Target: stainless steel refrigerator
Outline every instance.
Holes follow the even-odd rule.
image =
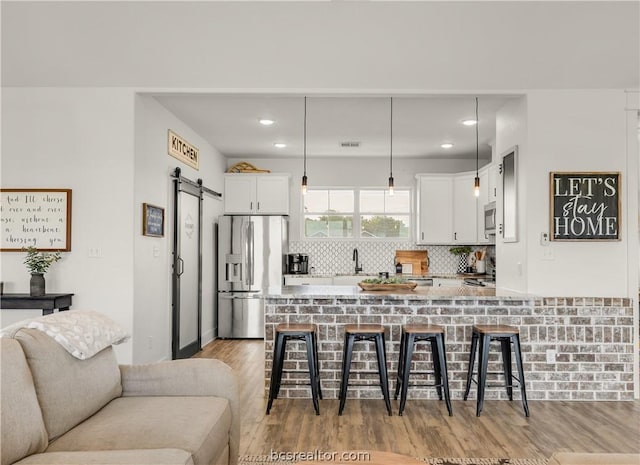
[[[285,257],[288,252],[288,216],[231,216],[225,215],[219,217],[218,224],[218,338],[264,338],[264,294],[282,286],[285,263]]]

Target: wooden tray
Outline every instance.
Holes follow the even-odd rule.
[[[381,284],[367,283],[359,282],[358,285],[362,290],[369,291],[379,291],[402,290],[413,290],[418,284],[414,282],[405,283],[385,284]]]

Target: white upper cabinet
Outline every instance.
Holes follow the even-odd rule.
[[[484,206],[492,200],[490,195],[494,187],[491,186],[491,182],[490,180],[492,171],[494,171],[492,165],[488,166],[479,171],[480,183],[480,195],[477,199],[477,242],[481,244],[493,243],[492,239],[485,235],[484,230]]]
[[[283,215],[289,215],[289,176],[281,174],[259,174],[229,173],[224,175],[224,214]]]
[[[492,164],[487,167],[488,183],[488,198],[487,202],[497,201],[497,184],[499,177],[498,173],[497,166]]]
[[[289,215],[289,176],[285,175],[263,175],[256,177],[256,213],[265,215],[276,214]]]
[[[477,242],[477,226],[478,222],[477,215],[477,199],[474,194],[474,185],[475,173],[467,173],[460,175],[453,176],[453,242],[459,244],[472,244]]]
[[[417,207],[418,217],[417,244],[483,244],[493,242],[484,236],[484,205],[496,199],[489,195],[494,192],[496,172],[492,164],[479,169],[480,185],[480,196],[476,198],[473,191],[474,185],[475,171],[455,174],[418,174],[418,198]]]
[[[418,175],[418,219],[417,244],[451,244],[453,239],[453,192],[452,188],[453,182],[452,175]]]

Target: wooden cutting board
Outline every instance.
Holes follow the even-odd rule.
[[[427,250],[396,250],[395,259],[396,257],[396,263],[407,264],[412,264],[412,275],[423,275],[428,273],[428,268],[429,262]]]

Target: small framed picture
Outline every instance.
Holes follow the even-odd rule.
[[[164,208],[145,203],[143,203],[143,229],[142,234],[146,236],[157,237],[164,237]]]

